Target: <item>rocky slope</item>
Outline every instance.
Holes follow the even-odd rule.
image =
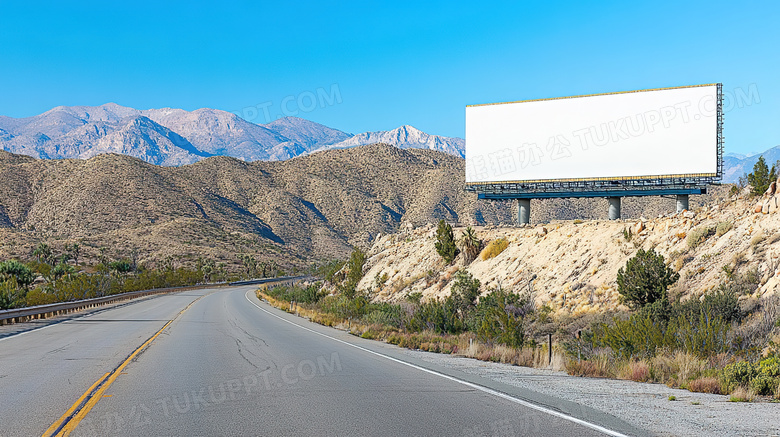
[[[507,238],[509,247],[493,259],[478,259],[466,266],[461,254],[452,266],[444,266],[434,247],[436,228],[432,225],[408,229],[403,232],[380,236],[370,249],[365,276],[358,287],[373,290],[379,300],[399,300],[411,292],[422,292],[428,299],[449,295],[454,272],[464,267],[484,284],[483,291],[499,286],[520,292],[531,291],[537,305],[549,305],[556,311],[580,313],[613,309],[619,307],[616,286],[616,272],[641,248],[658,250],[682,277],[671,293],[695,296],[713,289],[730,276],[748,278],[758,281],[756,295],[776,293],[780,284],[780,215],[776,209],[754,212],[755,199],[729,197],[725,189],[720,191],[709,198],[706,205],[695,210],[644,220],[622,220],[554,221],[548,224],[525,227],[476,226],[477,235],[486,243],[498,238]],[[704,236],[699,244],[692,243],[694,234]],[[775,202],[774,195],[761,200]],[[464,227],[456,227],[455,231],[458,236]]]

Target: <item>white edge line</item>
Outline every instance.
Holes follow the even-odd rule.
[[[288,320],[263,308],[254,302],[249,297],[250,290],[245,294],[245,298],[253,305],[262,311],[285,322],[310,332],[363,351],[409,367],[450,380],[481,391],[513,402],[538,411],[549,414],[574,423],[587,427],[614,437],[627,437],[626,435],[563,413],[553,410],[544,407],[500,392],[429,369],[391,357],[328,335],[311,329]]]

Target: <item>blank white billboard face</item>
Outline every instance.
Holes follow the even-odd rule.
[[[470,106],[466,108],[466,183],[554,180],[565,179],[602,179],[691,175],[715,176],[717,172],[717,85],[700,86],[509,103]]]

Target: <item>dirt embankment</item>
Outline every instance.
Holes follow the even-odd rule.
[[[364,276],[358,288],[374,290],[377,301],[398,301],[411,292],[421,292],[426,299],[449,295],[455,271],[463,267],[483,283],[483,292],[498,286],[520,292],[531,291],[537,306],[549,305],[555,310],[574,314],[619,309],[616,274],[640,248],[647,250],[653,248],[664,256],[669,264],[680,273],[680,279],[671,291],[681,296],[697,296],[713,289],[726,279],[741,275],[759,283],[755,296],[776,293],[780,284],[780,214],[773,211],[755,212],[755,200],[743,196],[717,199],[696,210],[631,221],[580,220],[556,221],[542,225],[519,227],[475,227],[477,236],[486,244],[498,238],[508,239],[509,247],[493,258],[475,260],[467,265],[462,254],[450,265],[444,265],[434,246],[436,231],[435,224],[414,228],[407,225],[400,233],[379,236],[369,251]],[[457,238],[465,228],[459,227],[454,229]]]

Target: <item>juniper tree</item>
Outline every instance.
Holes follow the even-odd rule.
[[[627,262],[625,266],[620,268],[617,275],[618,290],[621,302],[633,309],[638,309],[662,299],[667,299],[667,288],[679,279],[679,274],[667,266],[662,255],[658,254],[652,249],[646,251],[640,248],[636,255]]]
[[[444,260],[447,264],[451,264],[454,260],[458,253],[458,251],[453,233],[452,227],[441,218],[438,225],[436,237],[435,247],[438,253]]]

